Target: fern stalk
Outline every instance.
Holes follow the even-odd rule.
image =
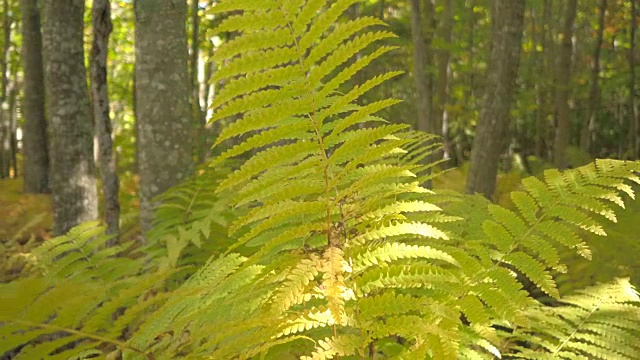
[[[29,327],[35,327],[45,329],[49,329],[57,331],[60,331],[71,334],[78,335],[84,338],[91,339],[98,341],[102,343],[106,343],[114,345],[119,348],[129,350],[142,355],[149,360],[155,360],[154,355],[143,351],[129,345],[125,342],[120,341],[115,339],[108,338],[94,334],[88,333],[81,331],[73,329],[57,326],[52,324],[29,322],[31,321],[17,320],[12,320],[11,322]]]

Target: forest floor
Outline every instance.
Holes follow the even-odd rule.
[[[23,190],[22,178],[16,179],[6,179],[0,180],[0,282],[4,282],[13,278],[19,273],[24,265],[21,255],[27,253],[38,244],[51,237],[50,233],[52,221],[51,199],[49,195],[25,194]]]

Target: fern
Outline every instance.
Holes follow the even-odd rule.
[[[572,358],[635,359],[640,352],[640,347],[637,340],[640,333],[640,296],[627,280],[619,280],[613,283],[596,286],[581,291],[577,294],[562,299],[562,306],[548,307],[540,305],[526,310],[524,318],[515,325],[504,346],[509,349],[514,357],[534,359],[553,358]]]
[[[216,188],[222,179],[229,171],[227,167],[218,166],[214,167],[205,163],[195,175],[158,196],[156,200],[159,205],[154,213],[153,226],[147,235],[149,245],[145,248],[145,252],[167,257],[170,267],[190,265],[197,268],[205,264],[207,260],[212,254],[217,253],[229,245],[226,228],[237,215],[228,207],[229,194],[216,194],[211,190]]]
[[[216,76],[227,84],[218,97],[213,121],[228,121],[217,143],[236,137],[238,143],[221,154],[218,164],[235,157],[242,165],[219,184],[218,190],[237,194],[232,201],[242,214],[229,228],[236,241],[229,251],[258,245],[238,273],[250,272],[250,280],[231,273],[227,280],[236,290],[220,298],[219,289],[211,293],[219,305],[232,304],[235,314],[233,320],[218,310],[206,313],[207,330],[218,329],[213,340],[187,326],[199,312],[173,323],[169,334],[190,334],[189,352],[218,358],[263,356],[281,351],[284,344],[317,359],[374,353],[397,338],[403,340],[397,356],[451,358],[460,353],[481,355],[499,354],[500,337],[491,326],[516,321],[534,303],[514,274],[521,273],[549,295],[559,298],[551,269],[563,269],[558,252],[563,245],[588,257],[587,248],[580,239],[582,230],[603,234],[594,216],[614,219],[605,199],[621,204],[620,191],[632,194],[625,181],[635,179],[636,163],[603,162],[563,174],[549,171],[545,183],[532,179],[524,181],[525,192],[513,194],[517,212],[485,203],[479,206],[483,215],[472,232],[455,222],[469,212],[445,216],[419,184],[433,177],[434,164],[423,162],[439,145],[435,138],[388,124],[371,128],[361,125],[370,121],[380,122],[373,114],[396,102],[387,99],[362,107],[355,103],[360,96],[397,73],[382,74],[354,88],[339,92],[338,87],[387,49],[349,60],[372,44],[391,35],[368,27],[381,25],[368,19],[342,23],[335,20],[355,1],[339,1],[324,10],[321,1],[222,2],[216,11],[242,11],[243,16],[233,16],[220,27],[241,32],[236,39],[220,47],[218,62],[226,64]],[[566,210],[574,200],[589,206]],[[262,32],[275,31],[279,38],[267,39]],[[239,309],[237,299],[247,299]],[[322,339],[313,344],[307,339]]]
[[[631,340],[640,328],[623,316],[637,316],[636,295],[622,296],[620,286],[588,290],[583,296],[562,297],[555,282],[558,274],[570,270],[563,262],[563,251],[570,250],[589,259],[590,251],[583,239],[585,233],[605,235],[601,221],[616,221],[616,208],[635,195],[630,183],[639,183],[640,163],[604,160],[567,172],[547,171],[543,179],[525,178],[522,191],[512,193],[513,209],[493,204],[480,197],[432,191],[422,186],[437,175],[438,162],[430,161],[440,145],[438,138],[386,122],[375,114],[398,102],[387,98],[361,106],[359,98],[400,73],[388,71],[351,88],[345,84],[375,59],[394,49],[380,43],[393,36],[378,19],[364,18],[345,21],[343,13],[358,0],[338,0],[329,5],[320,0],[222,0],[212,10],[229,16],[219,24],[218,31],[238,33],[215,52],[220,68],[214,79],[224,84],[214,102],[214,121],[223,124],[216,144],[219,154],[200,175],[163,195],[149,250],[169,258],[152,258],[150,266],[112,250],[100,250],[99,229],[82,235],[82,227],[35,252],[47,275],[29,277],[2,287],[3,294],[10,294],[10,312],[1,316],[4,349],[43,356],[118,349],[124,358],[275,358],[279,359],[384,358],[446,359],[536,355],[554,351],[561,356],[628,356],[637,347]],[[49,299],[78,291],[84,294],[63,305]],[[165,282],[172,271],[183,271],[185,281]],[[221,256],[214,250],[228,235],[231,244]],[[47,341],[39,336],[61,331]],[[191,264],[193,270],[171,268]],[[621,339],[620,350],[612,345]]]
[[[119,339],[132,325],[144,318],[148,308],[162,298],[152,295],[161,285],[167,273],[149,272],[143,273],[145,262],[119,255],[129,251],[124,246],[103,247],[110,237],[104,236],[104,228],[93,223],[87,223],[73,229],[66,235],[48,241],[34,250],[30,257],[32,269],[31,275],[0,287],[3,304],[0,316],[0,353],[12,353],[18,360],[43,357],[64,359],[88,352],[92,353],[130,347]]]

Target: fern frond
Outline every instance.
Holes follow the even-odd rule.
[[[596,286],[582,291],[578,294],[561,299],[562,306],[554,307],[538,306],[525,310],[526,319],[516,325],[511,341],[526,341],[532,345],[529,349],[519,348],[512,350],[512,354],[518,357],[531,358],[545,355],[575,358],[581,356],[593,358],[635,359],[640,351],[637,339],[640,334],[640,297],[627,280],[622,279],[613,283]]]
[[[0,312],[0,336],[3,340],[0,352],[16,351],[18,358],[66,358],[89,352],[102,352],[105,345],[133,349],[139,352],[144,351],[132,347],[119,340],[125,330],[147,315],[145,311],[135,312],[131,309],[143,300],[144,295],[159,291],[170,272],[144,271],[145,262],[115,255],[126,251],[123,246],[108,248],[102,246],[110,239],[104,235],[104,228],[94,223],[87,223],[74,228],[67,234],[48,241],[33,251],[36,266],[41,272],[8,284],[0,285],[0,293],[3,300],[2,312]],[[126,308],[130,309],[126,323],[120,311]]]
[[[315,349],[311,356],[304,356],[300,359],[309,360],[319,360],[332,359],[336,356],[350,356],[358,353],[363,346],[363,340],[360,335],[354,334],[346,334],[331,338],[326,338],[323,340],[319,340]]]
[[[415,258],[441,260],[454,265],[458,265],[455,259],[450,255],[445,252],[427,246],[409,245],[402,243],[387,243],[381,247],[369,250],[353,258],[353,272],[357,273],[371,266],[379,266],[384,263],[388,263],[402,259],[410,259]]]
[[[418,235],[427,238],[443,239],[444,240],[448,239],[447,235],[443,232],[432,226],[427,224],[414,222],[396,222],[382,226],[376,229],[368,231],[357,236],[350,240],[346,245],[351,247],[356,246],[360,246],[371,241],[385,239],[389,237],[404,235]]]

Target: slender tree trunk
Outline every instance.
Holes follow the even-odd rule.
[[[119,179],[117,173],[116,161],[113,153],[112,126],[110,116],[110,105],[108,93],[107,72],[107,64],[109,45],[109,37],[113,29],[111,19],[110,0],[93,0],[92,11],[93,39],[90,62],[91,66],[91,87],[93,99],[93,111],[99,150],[98,155],[104,200],[104,217],[107,228],[106,233],[115,237],[109,242],[113,244],[117,242],[117,236],[119,232],[120,204],[119,199]]]
[[[623,95],[616,92],[615,95],[615,100],[617,111],[614,113],[617,114],[617,124],[618,128],[623,129],[625,125],[626,121],[628,117],[626,111],[626,107],[624,103]],[[617,159],[623,159],[624,153],[624,146],[625,136],[619,135],[617,143]],[[632,116],[631,112],[629,115]]]
[[[629,80],[629,108],[631,113],[630,130],[630,149],[632,159],[636,160],[639,158],[640,148],[640,119],[638,107],[636,100],[636,84],[635,80],[636,74],[636,34],[637,26],[636,22],[637,18],[637,9],[635,1],[631,1],[630,39],[629,41],[630,45],[628,57],[630,71]]]
[[[548,96],[549,88],[547,79],[549,75],[548,70],[548,61],[546,60],[549,55],[551,48],[549,39],[551,12],[550,0],[543,0],[543,9],[542,16],[539,27],[537,43],[542,50],[536,52],[536,60],[537,64],[536,68],[539,78],[535,85],[536,91],[536,116],[535,147],[534,154],[539,158],[546,158],[547,131],[548,127],[546,121],[548,114]]]
[[[51,120],[50,125],[51,184],[53,201],[54,235],[62,235],[73,227],[85,221],[94,220],[98,217],[98,207],[93,146],[94,127],[90,111],[89,97],[84,59],[84,1],[72,0],[45,0],[43,37],[45,68],[45,83],[47,102]]]
[[[206,136],[205,127],[206,123],[205,110],[202,109],[200,101],[200,84],[198,79],[199,69],[199,49],[200,39],[199,34],[200,28],[199,5],[199,0],[191,0],[191,23],[192,27],[190,57],[189,62],[190,74],[191,96],[192,110],[194,121],[194,138],[196,142],[196,153],[199,163],[204,160],[206,153]]]
[[[40,18],[40,12],[38,6],[38,0],[22,0],[21,4],[22,18],[22,57],[24,73],[23,96],[23,104],[22,109],[24,121],[23,130],[23,143],[24,159],[23,163],[24,185],[24,191],[28,193],[49,193],[49,159],[47,141],[47,124],[45,114],[45,104],[44,73],[42,55],[42,40]]]
[[[150,230],[155,205],[153,198],[181,181],[191,174],[192,166],[192,140],[193,128],[190,107],[187,34],[186,30],[187,4],[186,0],[137,0],[134,4],[135,8],[136,78],[136,108],[138,135],[138,154],[139,162],[142,228],[144,232]]]
[[[437,59],[438,73],[436,90],[435,117],[434,123],[436,124],[437,131],[442,134],[444,142],[444,157],[449,158],[452,151],[452,145],[448,135],[448,114],[446,108],[448,102],[449,78],[451,51],[448,49],[452,42],[453,22],[453,5],[452,0],[443,0],[443,5],[444,9],[442,23],[439,33],[439,37],[446,46],[438,50]]]
[[[471,155],[471,167],[467,180],[466,189],[467,193],[480,193],[491,200],[495,191],[499,160],[508,142],[508,129],[510,125],[510,110],[515,91],[519,64],[523,27],[525,4],[525,0],[496,0],[494,3],[492,44],[485,95],[476,132]]]
[[[589,101],[587,105],[587,112],[581,133],[581,139],[580,143],[582,150],[587,153],[591,153],[596,127],[596,112],[600,104],[599,88],[600,66],[601,50],[603,41],[604,27],[607,5],[607,0],[601,0],[599,8],[599,20],[595,47],[593,57],[591,76],[591,83],[589,95]]]
[[[204,62],[204,76],[201,94],[201,99],[203,114],[202,114],[205,124],[205,135],[209,134],[210,129],[206,128],[206,119],[209,118],[209,107],[213,100],[215,85],[211,81],[217,65],[212,60],[214,53],[214,45],[209,42],[207,48],[208,50],[206,56],[203,60]],[[216,1],[215,0],[211,0],[208,6],[214,6]],[[207,140],[204,145],[208,145]]]
[[[577,0],[568,0],[565,15],[564,27],[562,33],[562,41],[557,64],[555,109],[556,125],[554,145],[554,166],[560,169],[564,169],[567,167],[566,150],[569,144],[571,136],[569,98],[572,67],[572,44],[573,30],[577,9]]]
[[[9,164],[14,178],[19,177],[19,172],[17,158],[17,117],[16,104],[18,88],[17,74],[14,72],[12,75],[12,84],[8,94],[8,105],[9,127],[9,148],[10,158]]]
[[[202,98],[204,117],[206,121],[209,115],[209,107],[213,100],[215,85],[211,83],[216,66],[214,62],[210,61],[206,61],[204,71],[204,78],[202,94]],[[213,45],[210,52],[208,56],[209,60],[213,55]]]
[[[429,121],[428,132],[439,135],[442,135],[441,124],[439,125],[435,116],[434,107],[434,99],[435,79],[434,75],[435,61],[435,55],[433,47],[433,42],[436,30],[435,9],[436,9],[435,0],[425,0],[423,17],[426,24],[424,38],[425,47],[424,50],[426,63],[424,64],[426,75],[425,81],[427,92],[426,96],[427,112]]]
[[[11,159],[11,135],[10,116],[8,108],[8,104],[9,72],[11,40],[11,31],[13,19],[12,19],[8,0],[3,0],[3,42],[1,72],[0,106],[0,179],[10,177]]]
[[[432,112],[432,91],[433,82],[429,80],[430,75],[427,74],[426,69],[431,63],[429,59],[431,56],[429,50],[430,44],[427,44],[426,39],[433,35],[423,36],[423,27],[421,19],[420,0],[411,0],[411,14],[412,36],[414,48],[414,80],[416,88],[416,93],[417,129],[425,132],[434,133],[435,127],[433,123]]]

